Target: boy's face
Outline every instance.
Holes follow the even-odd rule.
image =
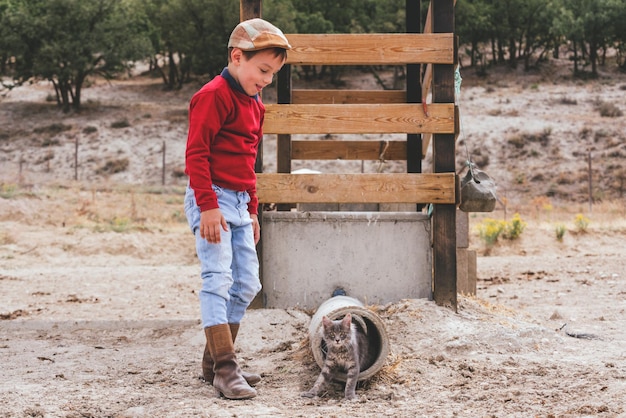
[[[229,71],[233,77],[237,80],[243,89],[249,96],[253,96],[262,91],[262,89],[271,83],[275,74],[281,69],[284,63],[284,59],[279,55],[275,55],[273,50],[261,50],[248,60],[239,48],[234,48],[231,53],[232,61],[229,67]]]

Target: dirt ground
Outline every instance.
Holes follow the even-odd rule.
[[[626,79],[553,83],[536,78],[494,83],[495,91],[486,90],[480,79],[470,80],[465,91],[464,141],[481,141],[491,156],[488,171],[508,193],[507,213],[471,214],[471,247],[479,252],[477,296],[459,296],[458,313],[421,298],[372,307],[380,315],[389,336],[391,352],[382,371],[357,389],[358,401],[344,402],[338,383],[321,398],[310,400],[298,395],[313,384],[319,370],[308,347],[307,330],[312,313],[294,309],[253,309],[245,316],[237,342],[238,356],[244,368],[263,374],[256,399],[232,402],[215,396],[211,387],[198,379],[204,339],[199,323],[197,291],[200,285],[192,238],[183,220],[182,209],[184,178],[180,177],[185,128],[183,107],[191,92],[159,92],[158,81],[142,78],[108,84],[96,83],[85,91],[87,110],[80,114],[62,115],[45,99],[51,87],[41,85],[11,92],[0,100],[0,185],[0,417],[495,417],[626,417],[626,205],[618,197],[593,206],[592,212],[577,196],[573,201],[537,199],[558,170],[529,190],[519,187],[511,167],[524,167],[507,158],[507,146],[496,142],[515,130],[551,128],[565,150],[585,127],[613,132],[623,142],[624,118],[590,118],[594,98],[611,96],[623,111],[626,107],[620,88]],[[502,241],[488,251],[473,228],[486,216],[508,219],[517,210],[529,225],[517,241]],[[511,111],[493,112],[497,108],[527,108],[529,83],[538,83],[531,100],[544,103],[561,94],[580,104],[531,108],[532,128]],[[565,151],[562,160],[525,159],[533,167],[561,166],[563,173],[577,170],[578,159]],[[116,174],[100,170],[105,162],[129,158],[129,168]],[[167,185],[161,185],[160,161],[163,142],[167,145]],[[578,230],[573,221],[578,212],[591,219],[586,232]],[[74,144],[80,143],[78,180],[74,180]],[[568,227],[561,243],[555,238],[555,223]],[[54,133],[50,126],[57,121],[70,127]],[[124,118],[129,124],[120,129],[111,126]],[[579,180],[569,187],[582,187]]]

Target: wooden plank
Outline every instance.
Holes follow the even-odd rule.
[[[302,141],[296,140],[292,141],[291,156],[292,159],[310,160],[406,160],[407,156],[407,145],[406,141],[360,141],[310,140]]]
[[[261,203],[442,203],[455,204],[455,173],[399,174],[300,174],[264,173],[258,175],[257,184],[257,195]]]
[[[406,92],[402,90],[358,90],[310,89],[294,89],[292,92],[292,104],[352,104],[375,103],[406,103]]]
[[[286,34],[292,48],[288,53],[287,63],[299,65],[402,65],[412,63],[427,63],[450,64],[454,62],[453,49],[453,33],[412,34],[392,33],[384,33],[373,34]]]
[[[310,134],[333,133],[339,134],[362,133],[454,133],[455,126],[454,115],[454,103],[447,104],[440,103],[429,106],[429,117],[425,116],[420,104],[329,104],[325,105],[311,104],[267,104],[263,129],[264,133],[281,134]]]

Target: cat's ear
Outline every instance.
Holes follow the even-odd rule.
[[[323,316],[322,320],[322,324],[326,327],[330,326],[332,323],[332,322],[327,316]]]
[[[344,317],[342,321],[342,323],[344,326],[348,326],[351,324],[352,320],[351,314],[349,313],[347,313]]]

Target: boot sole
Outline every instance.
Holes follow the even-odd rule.
[[[257,396],[256,392],[252,394],[244,395],[234,395],[230,396],[222,391],[216,388],[214,388],[217,397],[222,397],[231,400],[242,400],[249,399],[253,398]]]
[[[250,386],[254,386],[259,383],[262,379],[261,377],[249,376],[247,377],[243,375],[242,376]],[[200,380],[211,385],[213,385],[213,379],[209,380],[203,375],[199,375],[198,378]]]

